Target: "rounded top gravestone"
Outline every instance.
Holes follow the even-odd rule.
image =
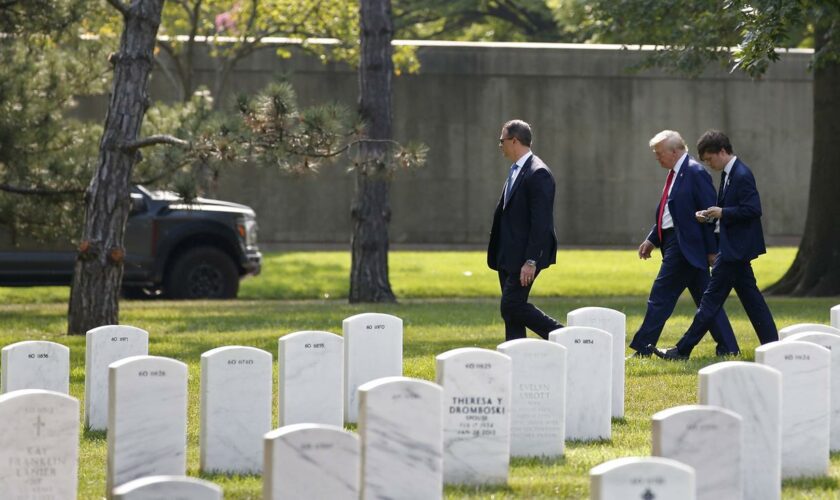
[[[222,500],[223,496],[221,487],[209,481],[185,476],[162,475],[160,476],[150,476],[136,479],[114,488],[112,495],[112,500]]]
[[[800,323],[796,324],[790,325],[779,330],[779,339],[783,340],[787,337],[794,334],[804,332],[816,332],[832,334],[840,336],[840,329],[828,325],[815,323]]]

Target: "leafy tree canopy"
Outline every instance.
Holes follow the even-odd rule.
[[[827,26],[830,33],[827,44],[821,46],[814,61],[818,64],[837,57],[840,38],[840,3],[835,0],[759,0],[755,1],[729,0],[722,2],[711,0],[677,0],[666,2],[651,0],[593,0],[588,3],[588,23],[598,27],[591,39],[615,43],[656,45],[660,49],[653,53],[648,63],[691,74],[700,72],[708,63],[719,62],[744,71],[752,76],[761,76],[773,61],[779,60],[779,47],[814,47],[814,31]]]

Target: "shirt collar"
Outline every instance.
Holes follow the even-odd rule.
[[[673,168],[674,175],[676,175],[681,167],[683,163],[688,155],[688,152],[685,152],[678,160]]]
[[[727,177],[728,177],[732,169],[737,158],[734,154],[729,161],[725,166],[723,170],[726,173]]]
[[[522,167],[528,159],[532,154],[533,153],[529,150],[523,155],[515,162],[518,167]]]

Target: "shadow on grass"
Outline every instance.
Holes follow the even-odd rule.
[[[685,374],[696,375],[700,369],[719,363],[729,361],[747,361],[746,359],[738,357],[720,357],[712,355],[693,357],[686,361],[675,361],[656,359],[653,358],[649,359],[633,360],[626,363],[627,370],[635,377],[641,377],[660,376],[664,374]]]
[[[213,482],[220,480],[230,480],[253,479],[262,480],[262,473],[242,474],[231,473],[198,471],[198,476],[199,478]]]
[[[566,439],[566,448],[584,448],[591,447],[597,445],[612,445],[612,439],[583,440],[573,439]]]
[[[553,466],[562,466],[566,464],[566,460],[565,456],[555,457],[539,456],[541,457],[523,457],[511,458],[510,462],[511,466],[522,467]]]
[[[615,417],[611,419],[612,425],[614,425],[620,427],[627,427],[629,424],[626,418],[622,417],[618,418]]]
[[[448,485],[445,488],[445,492],[447,496],[454,495],[457,497],[470,494],[475,495],[481,495],[482,498],[492,498],[492,494],[509,493],[513,493],[513,489],[508,485],[492,485],[472,486],[462,485],[458,486]]]
[[[801,490],[804,492],[812,493],[817,490],[835,491],[840,485],[837,479],[838,478],[822,476],[820,477],[814,477],[790,479],[782,480],[783,487]]]
[[[84,428],[83,435],[84,439],[90,441],[105,441],[107,438],[107,431],[103,430],[93,430],[87,427]]]

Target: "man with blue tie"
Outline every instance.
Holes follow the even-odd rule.
[[[638,254],[641,259],[649,259],[655,246],[661,248],[662,258],[661,267],[651,289],[644,320],[629,346],[637,352],[630,357],[650,357],[653,353],[665,323],[672,313],[681,294],[687,287],[697,306],[709,282],[709,268],[717,251],[717,243],[711,227],[697,224],[695,220],[696,212],[709,206],[715,199],[715,192],[710,175],[689,155],[684,140],[677,131],[665,130],[655,135],[649,142],[660,166],[669,171],[656,211],[653,228],[639,247]],[[723,309],[718,309],[707,326],[717,344],[716,351],[717,355],[738,355],[739,348],[729,321]]]
[[[711,279],[704,293],[692,323],[675,347],[655,350],[657,356],[670,360],[683,360],[688,358],[714,317],[721,309],[730,292],[734,288],[762,344],[778,340],[778,331],[767,304],[757,286],[751,265],[751,261],[766,251],[760,219],[762,213],[760,199],[752,172],[740,159],[735,156],[729,138],[720,131],[709,130],[700,137],[697,147],[700,159],[716,171],[722,171],[719,193],[716,205],[697,212],[696,219],[702,226],[714,227],[719,236],[719,253],[713,266]]]
[[[506,341],[526,337],[526,326],[546,340],[550,332],[564,326],[527,301],[534,281],[541,271],[556,262],[557,243],[553,219],[555,183],[551,172],[544,162],[531,152],[532,133],[530,125],[522,120],[511,120],[504,124],[499,139],[499,147],[504,157],[513,162],[495,211],[487,255],[487,265],[498,273],[502,294],[500,308],[505,325]]]

